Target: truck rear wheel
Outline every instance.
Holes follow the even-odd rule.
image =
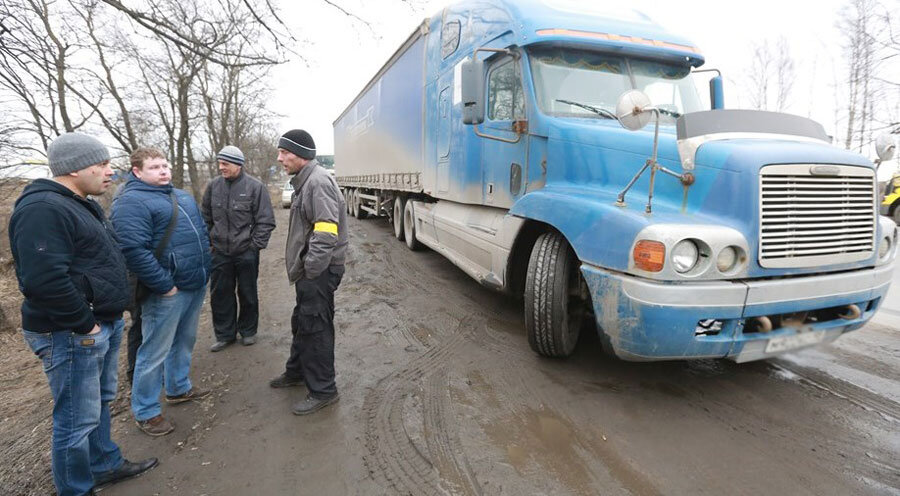
[[[899,226],[900,224],[900,205],[895,204],[894,209],[892,214],[892,218]]]
[[[559,233],[552,232],[539,235],[532,250],[527,270],[524,297],[525,323],[530,347],[539,354],[548,357],[566,357],[572,354],[576,346],[585,314],[585,304],[578,260],[563,237]]]
[[[396,238],[402,242],[404,239],[404,215],[405,199],[398,195],[394,200],[392,218],[394,233]]]
[[[366,219],[368,216],[368,212],[362,208],[362,200],[358,189],[354,190],[353,213],[354,217],[360,220]]]
[[[403,228],[405,241],[407,246],[410,250],[417,251],[421,249],[422,245],[416,238],[415,219],[413,201],[406,201],[403,211]]]

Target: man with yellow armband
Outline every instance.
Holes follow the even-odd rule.
[[[284,373],[270,382],[272,388],[282,388],[306,385],[308,392],[306,397],[292,407],[293,414],[302,415],[313,413],[337,401],[339,397],[335,381],[334,356],[335,333],[334,324],[334,294],[343,276],[347,241],[345,201],[334,179],[315,159],[316,153],[314,141],[305,130],[290,130],[281,137],[278,144],[278,160],[288,174],[293,176],[291,183],[294,189],[291,205],[285,255],[288,278],[295,285],[296,302],[291,321],[293,338],[290,353]]]

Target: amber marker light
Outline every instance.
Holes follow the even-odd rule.
[[[665,258],[665,247],[663,243],[657,241],[641,240],[635,246],[633,252],[633,257],[636,268],[650,272],[658,272],[663,269]]]

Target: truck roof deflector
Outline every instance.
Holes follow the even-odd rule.
[[[832,143],[822,125],[810,119],[794,115],[772,112],[748,110],[713,110],[686,114],[678,118],[676,122],[678,150],[684,170],[693,170],[695,166],[694,160],[699,147],[706,142],[733,139],[784,139],[794,141]]]

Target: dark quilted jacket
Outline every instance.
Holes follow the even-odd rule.
[[[195,200],[186,192],[169,186],[150,186],[131,175],[112,205],[111,220],[117,234],[129,269],[154,293],[164,294],[176,286],[187,291],[206,286],[211,264],[210,244],[206,227]],[[153,252],[162,239],[172,215],[172,206],[169,193],[174,190],[178,201],[179,211],[176,227],[168,244],[158,262]]]
[[[124,261],[114,233],[101,208],[96,202],[79,197],[66,187],[48,179],[38,179],[26,187],[17,201],[8,227],[11,247],[20,289],[25,297],[22,307],[23,329],[35,332],[70,331],[81,333],[88,333],[97,322],[115,320],[121,317],[128,302],[129,292]]]

